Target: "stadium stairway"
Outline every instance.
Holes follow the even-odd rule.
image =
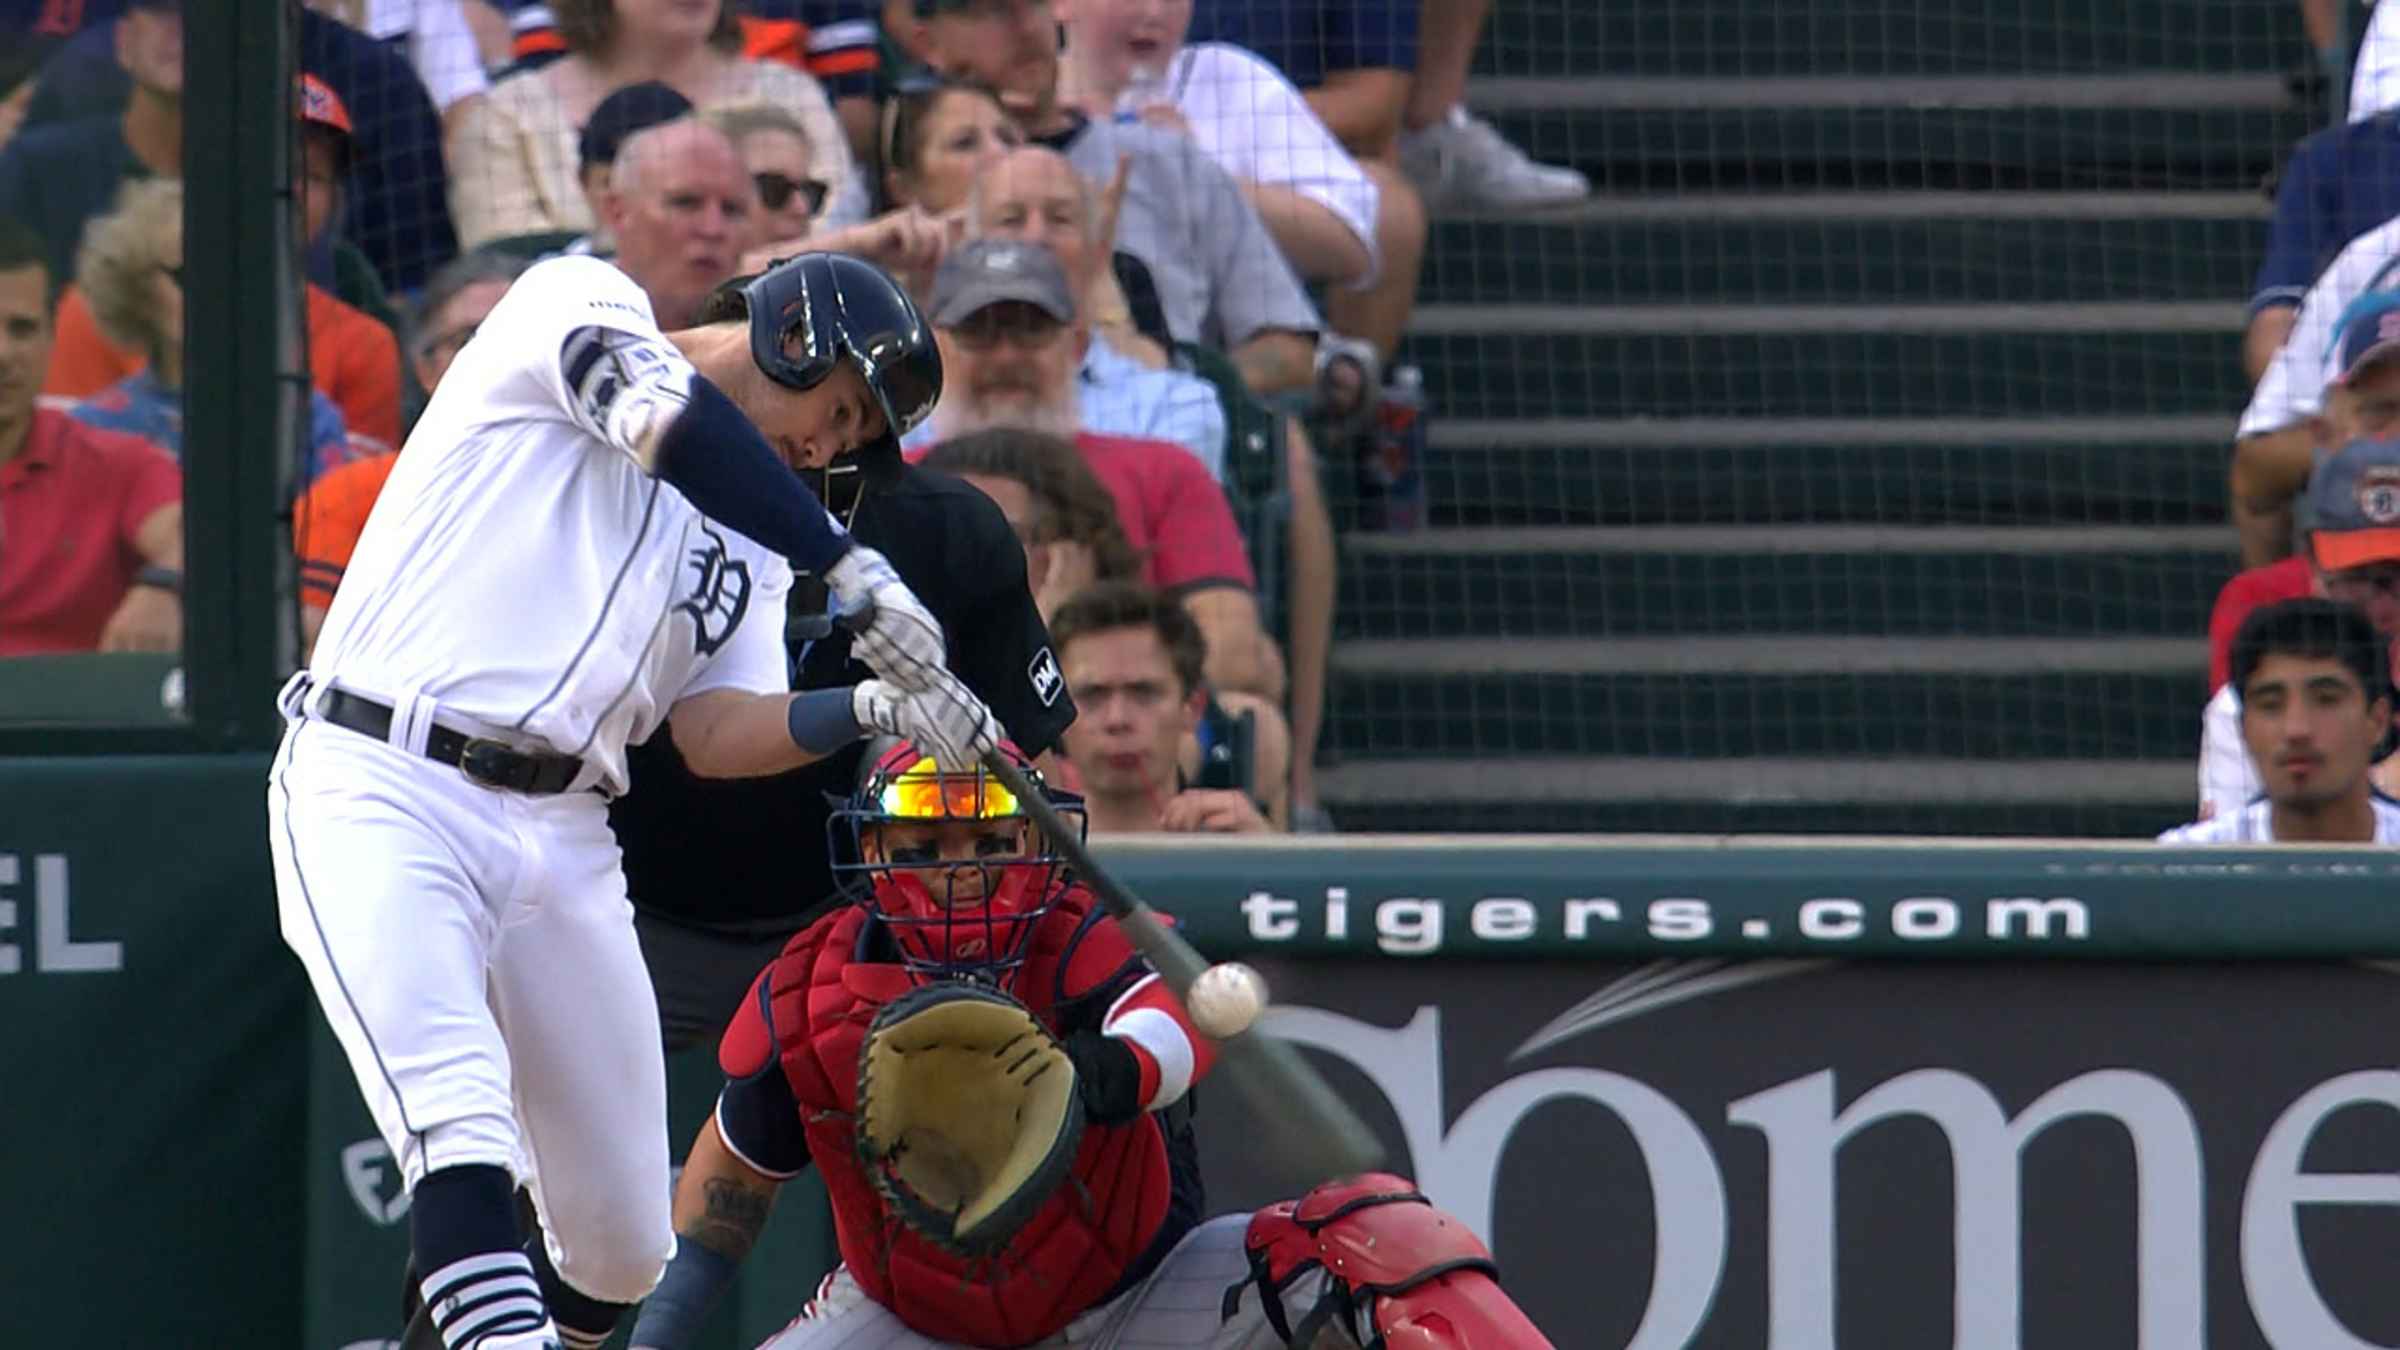
[[[2084,7],[1982,0],[1936,18],[1875,3],[1648,0],[1644,3],[1499,6],[1470,100],[1539,158],[1576,163],[1594,177],[1595,198],[1560,214],[1438,224],[1408,357],[1423,367],[1434,417],[1427,463],[1432,529],[1347,537],[1323,791],[1343,828],[2114,835],[2151,832],[2191,816],[2208,605],[2235,565],[2223,481],[2233,416],[2246,397],[2237,344],[2267,216],[2261,182],[2313,117],[2284,75],[2306,51],[2289,3],[2107,0]]]

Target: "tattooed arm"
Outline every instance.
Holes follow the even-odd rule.
[[[658,1286],[643,1305],[630,1343],[637,1350],[681,1350],[693,1341],[765,1225],[783,1180],[760,1171],[728,1148],[713,1115],[702,1128],[687,1159],[674,1197],[673,1218],[678,1240],[676,1253]]]

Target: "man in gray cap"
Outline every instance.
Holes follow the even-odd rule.
[[[1070,442],[1115,500],[1120,527],[1143,560],[1143,582],[1180,598],[1206,637],[1208,679],[1217,690],[1256,694],[1269,705],[1281,703],[1284,679],[1283,658],[1261,623],[1248,553],[1222,489],[1193,455],[1171,443],[1094,434],[1082,428],[1077,376],[1089,332],[1078,314],[1073,286],[1056,254],[1042,244],[987,236],[969,241],[946,256],[937,270],[928,314],[942,345],[945,377],[941,401],[929,421],[935,443],[996,429],[1029,430]]]
[[[2400,642],[2400,439],[2356,439],[2320,461],[2311,474],[2300,503],[2308,583],[2305,593],[2356,607],[2385,642]],[[2225,815],[2254,799],[2261,790],[2261,776],[2242,739],[2240,694],[2227,679],[2204,713],[2201,771],[2202,819]],[[2400,757],[2378,763],[2372,775],[2378,789],[2400,796]],[[2236,630],[2248,614],[2231,612],[2222,598],[2211,629]]]

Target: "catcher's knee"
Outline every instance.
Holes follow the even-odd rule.
[[[1371,1350],[1389,1344],[1433,1348],[1507,1346],[1514,1350],[1545,1350],[1550,1344],[1500,1288],[1491,1252],[1464,1225],[1434,1206],[1407,1180],[1390,1174],[1370,1173],[1318,1187],[1300,1200],[1271,1206],[1253,1216],[1245,1236],[1252,1279],[1227,1291],[1225,1315],[1233,1316],[1245,1291],[1256,1290],[1269,1323],[1290,1345],[1305,1346],[1327,1325],[1337,1326]],[[1323,1274],[1323,1294],[1295,1311],[1287,1298],[1310,1274]]]

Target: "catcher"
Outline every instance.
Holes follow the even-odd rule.
[[[1488,1251],[1399,1177],[1375,1174],[1327,1185],[1297,1202],[1205,1222],[1187,1090],[1210,1069],[1214,1049],[1122,932],[1062,865],[1006,788],[981,771],[945,773],[913,746],[893,742],[870,753],[860,792],[832,818],[854,846],[838,871],[856,902],[801,931],[760,977],[720,1044],[727,1082],[683,1169],[674,1201],[679,1250],[632,1332],[635,1350],[679,1350],[690,1343],[764,1224],[779,1186],[813,1161],[824,1173],[842,1259],[798,1318],[760,1350],[921,1350],[1069,1346],[1258,1350],[1293,1345],[1547,1350],[1549,1343],[1498,1289]]]

